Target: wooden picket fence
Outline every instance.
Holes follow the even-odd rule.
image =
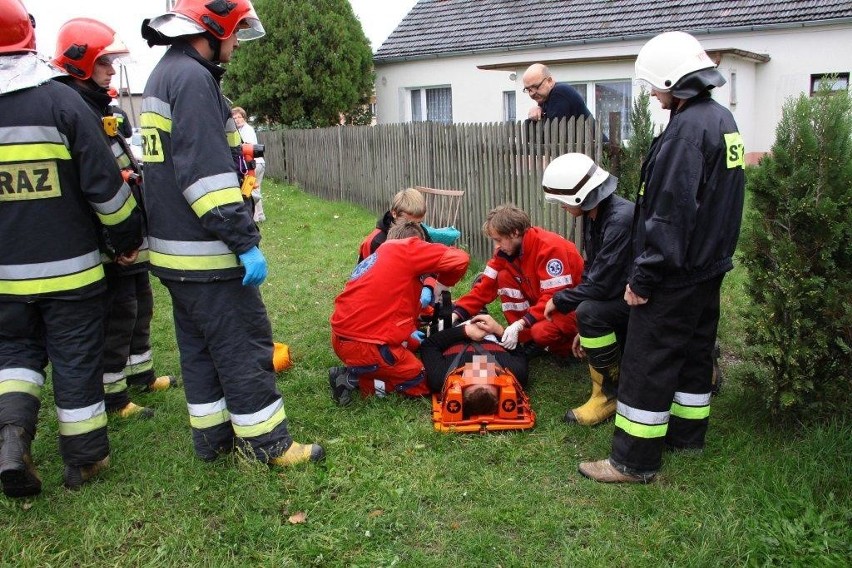
[[[600,161],[603,148],[600,132],[596,132],[591,121],[573,118],[543,123],[440,124],[427,122],[369,126],[346,126],[306,130],[280,130],[260,132],[258,137],[266,146],[266,175],[295,184],[307,192],[324,198],[360,204],[378,215],[387,210],[393,195],[401,188],[419,186],[466,191],[456,227],[462,232],[461,244],[475,257],[484,260],[492,255],[492,244],[481,233],[481,226],[488,211],[497,205],[512,202],[529,213],[533,223],[564,235],[581,246],[580,227],[560,208],[544,203],[541,181],[544,168],[556,156],[569,152],[582,152]],[[365,235],[373,227],[364,227]]]

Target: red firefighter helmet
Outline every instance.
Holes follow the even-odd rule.
[[[99,58],[106,56],[112,59],[118,56],[127,55],[129,51],[126,46],[117,36],[113,29],[100,21],[89,18],[75,18],[67,22],[60,28],[54,57],[51,62],[65,72],[74,77],[81,79],[88,79],[93,74],[95,63]]]
[[[150,27],[168,37],[173,37],[208,32],[220,40],[226,39],[236,33],[239,40],[246,41],[259,38],[266,34],[250,0],[178,0],[171,11],[150,21]]]
[[[35,23],[20,0],[0,0],[0,53],[36,52],[34,28]]]

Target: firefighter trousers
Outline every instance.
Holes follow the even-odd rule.
[[[48,359],[52,365],[52,382],[59,427],[59,450],[65,464],[78,467],[95,463],[108,455],[107,419],[102,382],[103,320],[103,300],[100,294],[91,298],[79,300],[40,299],[32,302],[0,302],[0,427],[11,424],[24,428],[31,436],[35,437],[40,400]]]
[[[275,373],[272,366],[273,343],[271,326],[258,287],[244,286],[239,279],[210,282],[183,282],[163,280],[172,298],[177,341],[180,353],[182,375],[196,454],[205,461],[214,460],[219,453],[231,451],[235,444],[265,463],[285,452],[293,442],[289,432],[282,398],[275,383]]]
[[[610,460],[629,473],[646,473],[659,471],[664,446],[679,449],[702,449],[709,420],[712,373],[712,356],[719,318],[720,289],[723,276],[694,285],[676,289],[656,290],[647,304],[631,307],[619,382],[614,436]]]
[[[130,383],[147,387],[154,379],[150,342],[150,325],[153,313],[153,297],[147,272],[128,274],[107,270],[107,280],[108,288],[105,297],[106,318],[105,322],[104,371],[103,379],[107,412],[121,409],[130,401],[127,388]],[[127,372],[134,371],[133,379]]]

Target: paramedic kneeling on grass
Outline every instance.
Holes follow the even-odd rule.
[[[423,365],[413,352],[420,344],[423,334],[417,330],[417,317],[424,305],[421,301],[422,279],[430,275],[451,287],[466,273],[470,257],[462,250],[424,241],[424,231],[417,222],[396,223],[389,231],[387,241],[356,266],[342,293],[336,298],[334,311],[330,319],[333,348],[345,366],[329,368],[329,382],[333,400],[342,406],[351,402],[351,392],[358,387],[364,395],[376,394],[382,396],[390,391],[409,396],[429,395]]]

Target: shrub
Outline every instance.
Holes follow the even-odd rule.
[[[775,417],[805,419],[848,412],[852,356],[852,206],[852,115],[848,92],[831,92],[825,86],[811,98],[804,95],[786,102],[771,153],[752,170],[747,186],[752,198],[739,248],[750,277],[746,287],[751,303],[744,313],[746,332],[746,363],[742,374],[747,384],[754,388]]]
[[[642,163],[650,147],[654,134],[649,105],[650,101],[650,94],[643,87],[638,96],[633,102],[630,118],[631,126],[631,137],[628,143],[621,151],[622,157],[618,174],[619,180],[617,194],[634,201],[638,191]]]

